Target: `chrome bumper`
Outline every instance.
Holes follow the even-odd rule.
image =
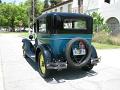
[[[100,58],[91,58],[91,64],[93,65],[97,65],[97,62],[98,64],[101,60],[101,56]]]
[[[58,70],[67,69],[67,62],[60,62],[52,63],[52,62],[46,65],[47,67],[47,69],[54,69]]]
[[[47,69],[54,69],[58,70],[67,69],[67,62],[58,62],[60,61],[54,63],[52,62],[51,62],[47,64],[46,65]],[[91,64],[93,65],[97,65],[97,62],[98,64],[101,60],[101,56],[100,58],[91,58]]]

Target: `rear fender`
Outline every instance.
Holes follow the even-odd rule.
[[[43,53],[45,60],[46,64],[50,62],[51,62],[52,58],[51,52],[49,47],[43,44],[42,44],[38,46],[36,50],[36,60],[38,63],[38,56],[40,52],[44,52]]]
[[[94,46],[93,45],[91,46],[92,50],[91,58],[98,58],[97,52]]]

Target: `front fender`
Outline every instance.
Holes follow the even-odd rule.
[[[22,48],[25,50],[26,54],[28,54],[29,55],[34,53],[34,47],[30,41],[31,40],[25,39],[22,40],[23,44]]]
[[[23,47],[22,48],[27,51],[28,50],[30,50],[32,44],[31,44],[30,40],[26,39],[22,39],[23,45]]]

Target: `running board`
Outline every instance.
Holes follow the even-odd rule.
[[[35,54],[33,53],[26,53],[29,58],[35,62]]]
[[[93,65],[97,65],[97,62],[98,64],[101,60],[101,56],[100,58],[91,58],[91,64]]]
[[[35,55],[30,55],[29,58],[33,60],[35,63]]]

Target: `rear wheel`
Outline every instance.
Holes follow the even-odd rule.
[[[39,71],[40,75],[44,78],[48,77],[49,75],[49,71],[46,67],[45,57],[43,53],[44,52],[41,52],[37,55],[39,55],[38,58]]]

